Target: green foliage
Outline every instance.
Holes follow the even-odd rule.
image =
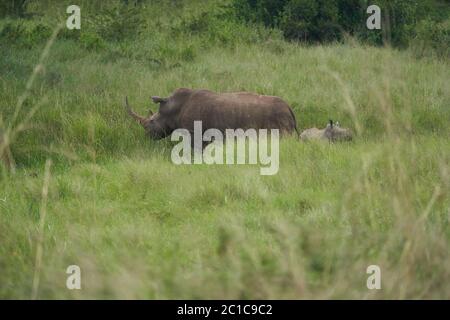
[[[202,38],[202,42],[205,47],[211,47],[215,45],[230,45],[232,46],[238,43],[258,43],[267,39],[280,37],[276,32],[257,25],[248,26],[237,21],[234,15],[227,7],[219,6],[211,10],[198,12],[190,15],[182,16],[180,20],[174,22],[171,28],[171,34],[179,38],[198,36]]]
[[[96,33],[92,32],[82,32],[79,38],[79,43],[80,41],[81,45],[87,49],[91,49],[96,50],[103,48],[106,46],[106,42]]]
[[[238,17],[245,18],[243,19],[247,21],[258,22],[262,23],[266,26],[273,27],[277,25],[280,15],[283,13],[285,5],[289,3],[289,0],[263,0],[259,1],[255,0],[234,0],[232,3],[232,7],[233,7]]]
[[[27,0],[6,0],[0,2],[0,17],[11,16],[19,17],[23,17],[26,13],[27,5],[29,1]]]
[[[432,54],[436,54],[442,57],[450,57],[450,18],[442,22],[438,22],[428,19],[421,21],[417,27],[416,33],[415,37],[413,41],[413,47],[418,56],[422,56]]]
[[[339,16],[336,4],[326,0],[321,1],[299,0],[292,0],[286,4],[280,17],[280,21],[279,26],[283,31],[286,38],[291,39],[302,40],[310,42],[338,40],[340,32],[339,27]]]
[[[52,29],[48,25],[44,23],[24,20],[8,20],[1,29],[0,34],[0,39],[3,44],[10,44],[17,45],[25,47],[30,48],[37,45],[41,45],[45,43],[52,33]]]
[[[381,9],[381,30],[368,30],[365,26],[365,20],[369,15],[365,15],[363,27],[359,29],[356,35],[364,41],[370,44],[375,44],[379,45],[384,44],[389,44],[398,47],[407,47],[412,38],[418,21],[419,21],[436,10],[434,3],[436,1],[419,1],[411,0],[407,1],[399,0],[390,1],[385,0],[377,2],[377,4]]]
[[[142,29],[144,20],[142,15],[142,11],[140,7],[128,5],[115,5],[117,6],[108,7],[96,14],[92,14],[88,19],[88,28],[90,28],[101,37],[106,40],[113,40],[117,41],[127,39],[131,39],[139,35]]]
[[[376,3],[381,9],[382,17],[382,30],[369,30],[365,27],[368,16],[366,10],[370,3],[363,0],[294,0],[274,1],[234,0],[233,5],[236,15],[242,19],[253,23],[257,22],[267,26],[280,28],[287,39],[309,42],[327,42],[342,39],[344,34],[352,35],[370,44],[381,44],[386,43],[401,47],[407,46],[416,34],[422,20],[427,19],[437,25],[450,15],[450,6],[448,2],[435,0],[419,1],[411,0],[407,1],[399,0],[381,0]],[[423,37],[424,28],[420,31]],[[428,29],[430,33],[434,32]]]

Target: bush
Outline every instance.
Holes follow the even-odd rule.
[[[444,57],[450,57],[450,19],[439,23],[434,21],[430,19],[422,20],[418,25],[416,33],[413,44],[415,51],[419,56],[423,56],[435,53],[439,56]]]
[[[376,3],[381,8],[382,18],[382,30],[369,30],[365,27],[368,16],[366,10],[370,3],[364,0],[264,0],[260,1],[250,0],[234,0],[232,7],[237,17],[247,22],[260,23],[267,26],[281,29],[285,38],[292,40],[297,40],[309,42],[327,42],[341,39],[344,34],[352,35],[370,44],[380,45],[386,42],[398,47],[407,46],[414,37],[419,22],[428,18],[436,24],[434,29],[443,27],[436,27],[440,22],[448,18],[450,11],[448,2],[433,0],[416,1],[412,0],[381,0]],[[434,32],[429,27],[427,32]],[[427,31],[422,29],[422,33]]]
[[[90,50],[97,50],[105,47],[106,45],[105,41],[98,35],[96,33],[90,32],[82,32],[79,39],[83,47]]]
[[[423,1],[422,4],[417,1],[391,0],[381,0],[376,4],[380,7],[382,17],[381,26],[381,30],[368,30],[365,26],[365,18],[363,28],[361,28],[357,35],[359,38],[367,43],[377,45],[386,44],[390,44],[396,47],[406,47],[413,36],[414,29],[417,22],[419,20],[429,11],[425,8],[425,4],[430,1]],[[364,17],[368,17],[366,13]]]
[[[288,0],[280,1],[266,0],[259,2],[248,0],[234,0],[233,7],[238,17],[246,21],[262,23],[266,26],[280,28],[287,39],[314,42],[332,41],[341,39],[343,32],[354,34],[360,31],[365,20],[364,1],[360,0],[336,0],[332,1],[324,0]]]
[[[212,10],[184,16],[171,28],[171,33],[174,37],[199,36],[203,41],[204,47],[210,47],[214,45],[228,45],[232,46],[239,42],[248,43],[264,41],[270,38],[276,38],[280,36],[271,29],[265,28],[259,25],[247,25],[238,20],[232,11],[227,7],[219,7]]]
[[[310,42],[325,41],[330,41],[339,39],[340,35],[339,24],[339,16],[338,9],[335,3],[324,0],[317,1],[305,0],[291,0],[285,7],[281,16],[279,25],[285,36],[289,39],[302,40]]]
[[[96,34],[100,35],[103,39],[117,41],[133,38],[139,34],[144,24],[144,20],[142,16],[142,12],[139,7],[128,5],[117,5],[106,9],[88,20],[88,28],[92,29]]]
[[[28,3],[28,0],[7,0],[5,1],[1,1],[0,4],[0,17],[11,16],[23,17],[25,15],[26,11],[26,7]]]
[[[47,25],[43,23],[24,20],[13,20],[6,23],[3,28],[0,32],[0,38],[3,43],[9,44],[13,44],[30,48],[35,45],[44,44],[48,39],[51,35],[53,29]]]

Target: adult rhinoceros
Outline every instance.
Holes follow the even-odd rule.
[[[155,113],[150,112],[147,118],[137,115],[128,104],[128,98],[125,99],[125,106],[130,116],[136,120],[144,127],[147,134],[154,139],[161,139],[167,137],[176,129],[186,129],[190,132],[194,133],[194,121],[202,121],[202,130],[217,129],[224,133],[226,129],[279,129],[281,135],[290,134],[297,130],[295,116],[288,104],[278,97],[261,95],[245,92],[223,93],[217,93],[207,90],[196,90],[184,88],[178,88],[170,97],[164,98],[156,96],[151,97],[154,103],[159,103],[159,111]]]

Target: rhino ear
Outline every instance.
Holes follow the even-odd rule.
[[[167,98],[163,98],[156,96],[152,96],[151,98],[155,104],[156,103],[167,102]]]

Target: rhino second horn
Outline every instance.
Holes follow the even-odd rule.
[[[128,114],[134,119],[143,125],[144,123],[145,118],[142,117],[136,114],[131,108],[128,103],[128,99],[129,98],[125,97],[125,109],[126,109]]]

